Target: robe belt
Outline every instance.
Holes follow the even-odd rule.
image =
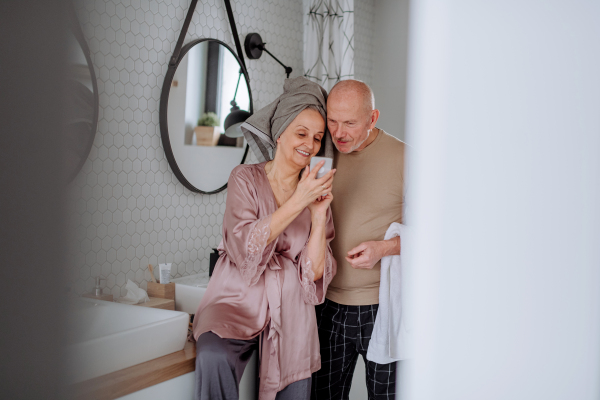
[[[279,363],[279,339],[281,332],[281,302],[284,277],[281,258],[286,257],[276,252],[275,252],[269,260],[265,272],[265,287],[269,309],[270,319],[267,340],[271,341],[270,354],[261,357],[261,363],[260,371],[270,371],[265,374],[261,374],[261,391],[267,390],[273,393],[277,392],[279,386],[281,369]],[[266,362],[267,366],[261,365]]]
[[[271,320],[270,325],[271,329],[270,330],[268,339],[271,339],[275,333],[281,333],[281,304],[282,290],[284,278],[280,258],[284,256],[276,252],[275,252],[268,262],[267,266],[269,271],[265,271],[265,285]]]

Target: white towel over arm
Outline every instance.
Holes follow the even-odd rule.
[[[410,230],[407,226],[397,223],[392,223],[385,234],[385,241],[400,235],[401,245],[401,255],[383,257],[381,261],[381,272],[379,298],[379,306],[367,354],[367,360],[382,364],[387,364],[392,362],[409,358],[409,348],[408,341],[410,330],[407,315],[404,314],[402,295],[406,292],[403,287],[405,283],[402,278],[410,264],[407,255],[411,251],[403,251],[410,246],[411,235]]]

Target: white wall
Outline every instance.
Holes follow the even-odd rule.
[[[193,131],[204,111],[204,103],[206,87],[205,76],[207,55],[208,51],[208,42],[203,42],[189,50],[184,59],[180,62],[180,66],[185,62],[186,66],[185,72],[186,82],[185,112],[184,116],[185,130],[180,131],[185,134],[185,139],[181,143],[189,144],[196,143]],[[177,76],[180,68],[179,66],[175,75]],[[169,103],[169,109],[171,108]]]
[[[372,63],[374,51],[375,19],[375,8],[376,0],[362,0],[354,2],[354,78],[362,81],[372,86],[373,63]]]
[[[167,118],[169,129],[169,136],[171,141],[171,145],[181,146],[185,143],[186,135],[186,113],[188,106],[193,102],[188,100],[195,91],[188,90],[188,85],[192,90],[189,80],[193,82],[197,74],[188,74],[188,69],[190,57],[186,57],[179,65],[173,77],[173,82],[177,82],[176,86],[172,84],[169,93],[169,106],[167,109]]]
[[[600,272],[600,3],[581,0],[511,0],[488,2],[423,0],[412,3],[408,109],[408,141],[415,145],[408,221],[416,227],[416,298],[415,362],[408,376],[406,400],[598,399],[600,371]]]
[[[404,141],[406,86],[406,81],[409,8],[408,0],[375,0],[375,9],[373,47],[372,74],[372,86],[375,96],[376,107],[381,113],[377,126]]]

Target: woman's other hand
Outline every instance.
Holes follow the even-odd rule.
[[[333,199],[332,193],[330,192],[325,196],[321,196],[311,203],[308,206],[312,216],[314,217],[318,215],[321,216],[326,216],[327,210]]]
[[[318,206],[317,209],[323,207],[326,209],[333,198],[331,194],[333,179],[336,170],[332,169],[321,178],[316,178],[317,173],[324,164],[324,160],[317,164],[315,168],[311,171],[309,165],[304,169],[302,176],[292,197],[294,200],[302,209],[316,202],[323,198],[323,201],[327,202],[327,205],[323,206]]]

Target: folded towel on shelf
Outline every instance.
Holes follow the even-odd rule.
[[[399,235],[401,242],[401,254],[383,257],[381,261],[381,272],[379,298],[379,306],[367,354],[367,360],[381,364],[385,364],[409,358],[409,350],[408,341],[410,329],[407,316],[403,309],[403,287],[406,283],[402,278],[410,264],[408,257],[409,251],[405,251],[410,245],[411,236],[410,229],[405,225],[397,223],[392,223],[385,234],[385,241]]]

